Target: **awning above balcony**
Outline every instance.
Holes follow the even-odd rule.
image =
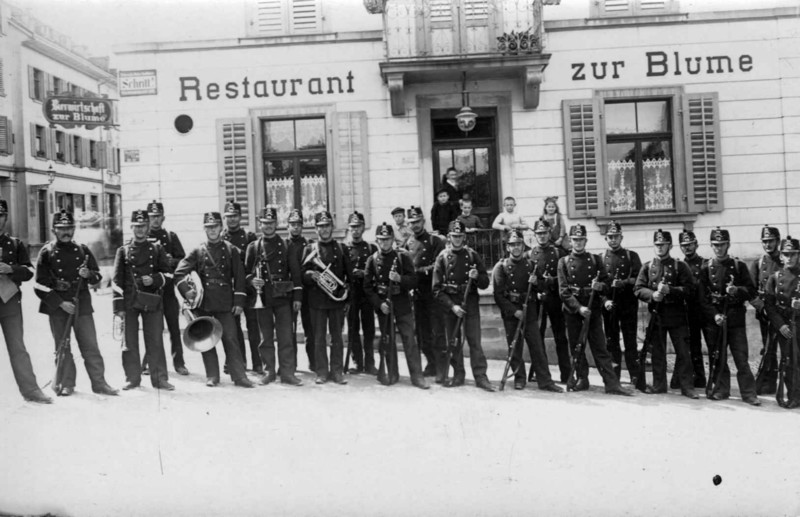
[[[540,86],[543,78],[543,72],[549,62],[551,54],[535,53],[519,55],[493,55],[464,57],[458,56],[430,57],[422,59],[392,60],[380,64],[382,76],[390,91],[392,116],[405,115],[405,85],[427,83],[461,81],[465,71],[470,80],[507,78],[521,80],[523,95],[523,106],[527,109],[534,109],[538,107]]]

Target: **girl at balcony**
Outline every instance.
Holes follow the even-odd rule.
[[[544,202],[543,215],[544,219],[550,224],[551,242],[558,247],[562,247],[569,252],[569,243],[566,237],[566,232],[564,223],[557,202],[558,196],[550,196],[545,198]]]

